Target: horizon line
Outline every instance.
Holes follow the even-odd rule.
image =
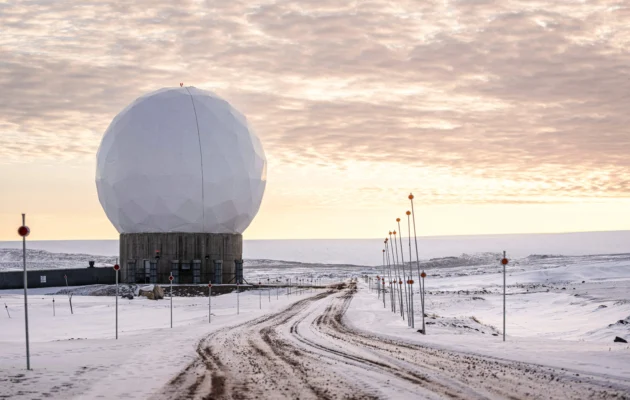
[[[630,233],[630,229],[626,230],[613,230],[591,231],[576,231],[554,232],[530,232],[502,233],[463,234],[441,235],[418,235],[417,238],[434,238],[457,237],[486,236],[484,237],[497,236],[535,235],[563,235],[578,234],[601,233],[617,233],[626,232]],[[294,241],[317,240],[380,240],[383,238],[374,237],[369,238],[282,238],[260,239],[251,239],[243,238],[244,241]],[[79,241],[117,241],[120,239],[36,239],[32,240],[26,240],[32,242]],[[0,242],[21,242],[20,238],[15,240],[0,240]],[[404,238],[409,236],[400,236]]]

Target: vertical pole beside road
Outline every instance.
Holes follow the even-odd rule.
[[[405,310],[407,313],[407,321],[409,327],[411,318],[409,314],[410,312],[409,300],[407,279],[406,278],[406,271],[404,266],[404,262],[402,242],[402,233],[400,230],[400,218],[397,218],[399,236],[398,237],[398,243],[400,246],[400,263],[402,271],[402,282],[404,289],[404,296]],[[396,240],[396,234],[394,234],[394,240]]]
[[[397,267],[398,283],[399,281],[398,291],[399,289],[400,312],[403,320],[405,320],[405,313],[403,299],[402,291],[403,289],[401,285],[402,285],[400,268],[399,266],[398,247],[396,236],[396,232],[394,229],[393,234],[393,241],[395,253],[395,264]]]
[[[411,225],[410,218],[411,212],[406,210],[406,214],[408,219],[408,235],[409,257],[410,275],[409,279],[412,280],[413,272],[412,266],[412,262],[413,256],[412,258],[411,241]],[[411,317],[412,328],[416,329],[415,328],[415,316],[413,306],[413,281],[410,287],[411,308],[412,312]]]
[[[425,319],[425,281],[426,273],[422,270],[421,277],[421,306],[422,318],[423,334],[426,334]]]
[[[394,231],[394,245],[396,252],[396,273],[398,276],[398,295],[400,303],[400,315],[405,321],[405,308],[402,291],[403,291],[402,282],[400,274],[400,269],[399,265],[400,261],[398,258],[398,243],[396,240],[396,231]]]
[[[241,314],[240,313],[240,311],[239,297],[240,289],[239,284],[237,281],[237,315]]]
[[[172,329],[173,325],[173,278],[174,280],[172,273],[172,271],[169,277],[170,285],[170,326]]]
[[[116,341],[118,338],[118,307],[119,285],[119,270],[120,268],[118,264],[115,264],[114,268],[115,272],[116,291],[115,312],[115,335]]]
[[[118,270],[116,270],[116,341],[118,338],[118,297],[119,293],[118,278]]]
[[[383,276],[381,279],[381,289],[383,293],[382,292],[383,302],[384,308],[386,308],[385,291],[385,279]]]
[[[389,285],[393,287],[393,295],[392,303],[394,307],[393,311],[396,313],[396,305],[397,299],[396,284],[397,278],[396,280],[397,268],[396,270],[394,255],[392,245],[391,234],[391,230],[389,233],[389,239],[388,245],[389,243],[388,253],[391,257],[391,264],[393,279],[393,286],[391,281]]]
[[[390,279],[389,283],[390,289],[390,297],[392,309],[392,313],[396,313],[396,289],[393,283],[395,280],[395,269],[392,264],[393,264],[393,257],[390,243],[388,241],[387,246],[388,263],[390,268]]]
[[[408,197],[410,201],[411,205],[411,214],[413,222],[414,234],[415,249],[416,255],[416,262],[420,288],[421,309],[422,315],[422,330],[423,334],[426,334],[425,317],[425,303],[424,305],[425,296],[424,277],[422,277],[422,274],[426,275],[424,272],[420,273],[419,260],[419,256],[418,249],[416,228],[415,217],[415,212],[413,202],[414,197],[411,193]]]
[[[385,249],[382,250],[383,256],[383,265],[381,278],[384,278],[385,274],[386,265],[385,258]],[[381,284],[383,283],[385,283],[380,281],[377,275],[379,296],[381,295],[381,291],[382,289]],[[382,295],[384,296],[384,289]]]
[[[395,313],[395,307],[394,292],[392,286],[392,269],[390,259],[390,246],[388,246],[388,240],[386,237],[385,242],[386,252],[388,268],[388,273],[390,292],[390,306],[391,310]]]
[[[22,217],[22,226],[18,230],[18,234],[22,237],[23,241],[23,269],[24,291],[24,301],[25,323],[25,330],[26,352],[27,370],[31,370],[30,365],[30,358],[29,335],[28,310],[28,289],[27,280],[26,257],[26,238],[30,233],[30,229],[26,226],[25,221],[25,215],[23,212]],[[7,312],[8,314],[8,307]]]
[[[407,317],[408,326],[411,326],[411,322],[412,318],[410,314],[411,310],[410,304],[410,300],[408,286],[408,279],[406,275],[406,270],[404,264],[404,256],[402,240],[402,232],[400,228],[400,218],[396,219],[398,225],[398,229],[399,235],[398,241],[400,246],[400,251],[401,265],[403,272],[403,278],[405,290],[405,300],[407,304]]]
[[[211,293],[212,285],[210,281],[208,285],[209,289],[209,323],[211,323]]]
[[[503,257],[501,261],[501,262],[503,266],[503,340],[505,343],[506,337],[506,266],[508,263],[508,261],[506,257],[506,251],[503,251]]]
[[[390,250],[392,254],[392,258],[394,267],[395,267],[396,275],[394,282],[395,288],[397,281],[400,282],[400,271],[398,267],[398,261],[397,246],[395,232],[394,230],[394,237],[393,242],[394,250]],[[399,283],[398,288],[398,295],[400,306],[399,311],[404,321],[404,312],[403,303],[402,288]],[[390,232],[390,244],[392,241],[392,232]]]
[[[410,293],[411,305],[411,320],[412,328],[415,329],[415,317],[414,313],[413,294],[413,283],[412,276],[410,276],[409,279],[409,281],[411,289]]]

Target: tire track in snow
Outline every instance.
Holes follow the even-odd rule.
[[[339,348],[352,349],[377,356],[379,363],[391,363],[390,372],[402,379],[406,379],[404,375],[423,377],[418,385],[449,397],[474,398],[545,399],[630,399],[630,382],[595,375],[586,376],[559,369],[462,353],[447,351],[381,337],[353,329],[344,324],[343,318],[357,289],[353,284],[342,296],[334,298],[323,314],[312,321],[310,330],[326,341],[326,348],[336,342]],[[293,330],[300,337],[297,323]]]
[[[307,352],[303,352],[289,342],[272,334],[277,327],[282,327],[311,304],[324,299],[337,291],[331,290],[296,302],[281,312],[269,315],[234,326],[221,329],[212,333],[198,343],[197,350],[198,358],[172,379],[164,389],[160,397],[171,399],[248,399],[252,398],[331,399],[355,399],[374,398],[367,394],[363,394],[352,382],[345,382],[335,374],[318,368],[321,363]]]
[[[628,399],[629,386],[597,377],[574,377],[570,372],[541,366],[437,349],[382,337],[356,330],[344,324],[343,318],[356,291],[356,286],[352,284],[343,291],[328,291],[294,303],[283,311],[214,332],[199,342],[197,349],[198,358],[168,383],[162,394],[166,399],[250,399],[254,398],[295,399],[445,398],[450,399]]]

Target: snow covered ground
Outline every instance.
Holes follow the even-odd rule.
[[[507,271],[507,334],[515,336],[611,343],[615,336],[630,338],[630,324],[624,323],[630,316],[630,254],[570,257],[559,256],[531,257],[513,263]],[[469,320],[474,317],[482,324],[502,330],[502,284],[503,276],[498,267],[488,267],[488,273],[464,275],[465,267],[458,267],[448,272],[426,270],[431,275],[449,275],[427,280],[427,302],[425,312],[447,318]],[[415,303],[419,308],[419,296],[415,296]],[[431,321],[439,325],[441,318]]]
[[[173,329],[170,328],[170,299],[154,301],[141,298],[119,300],[119,340],[115,340],[115,298],[103,296],[72,296],[74,314],[71,314],[67,296],[55,296],[45,295],[50,289],[31,290],[29,298],[30,346],[32,371],[25,371],[24,315],[23,296],[16,291],[0,291],[0,305],[8,304],[11,318],[5,313],[0,319],[0,398],[138,398],[145,398],[162,386],[195,356],[195,349],[200,338],[216,329],[243,322],[280,309],[297,300],[313,295],[313,290],[287,296],[286,290],[256,291],[243,292],[238,295],[239,311],[237,315],[237,293],[212,297],[212,321],[208,323],[208,298],[174,298]],[[52,305],[53,296],[55,300],[55,317]]]
[[[530,294],[536,300],[508,297],[507,342],[502,341],[501,333],[502,319],[502,303],[499,295],[485,296],[487,298],[498,297],[487,304],[471,306],[472,300],[464,300],[465,295],[453,295],[427,296],[427,335],[421,335],[416,331],[422,327],[420,313],[416,317],[416,329],[409,328],[399,315],[391,312],[388,301],[386,309],[376,294],[366,289],[357,294],[346,315],[349,324],[361,330],[369,331],[382,336],[404,340],[413,343],[429,345],[436,348],[484,355],[504,359],[568,369],[583,373],[611,375],[630,381],[630,345],[622,343],[613,343],[613,338],[618,335],[630,340],[630,330],[627,325],[608,329],[608,323],[621,315],[630,315],[627,307],[616,311],[611,317],[598,319],[589,317],[590,308],[580,305],[569,306],[562,297],[566,295],[559,293],[557,297],[541,298],[542,293]],[[533,308],[530,313],[520,314],[525,306]],[[581,314],[571,308],[584,307],[585,312]],[[473,315],[482,323],[474,322]]]
[[[344,352],[357,352],[334,338],[340,335],[318,323],[339,297],[335,295],[316,299],[300,308],[289,306],[324,290],[287,296],[285,290],[263,292],[262,301],[257,290],[239,294],[240,314],[236,314],[236,293],[216,296],[212,299],[212,323],[208,323],[208,297],[174,298],[174,328],[170,329],[170,300],[153,301],[142,298],[120,301],[119,340],[114,340],[114,298],[110,296],[79,296],[90,292],[91,288],[79,288],[73,297],[74,315],[70,314],[67,295],[57,294],[62,288],[31,289],[29,296],[32,371],[25,371],[23,298],[20,290],[0,291],[0,307],[8,306],[9,318],[5,309],[0,310],[0,398],[147,398],[164,394],[164,386],[199,357],[198,345],[210,336],[228,341],[233,336],[259,335],[277,326],[280,342],[308,348],[304,354],[335,340],[334,348]],[[446,351],[555,368],[568,376],[588,375],[630,384],[630,345],[613,342],[615,335],[630,340],[630,254],[561,256],[557,255],[533,255],[512,259],[507,269],[507,341],[502,343],[502,276],[498,253],[478,253],[422,261],[428,275],[426,282],[426,336],[419,334],[421,318],[417,283],[415,289],[416,330],[409,328],[399,315],[391,312],[389,292],[384,307],[381,299],[360,277],[359,287],[343,316],[346,325],[382,339],[390,339]],[[381,267],[258,260],[250,262],[246,275],[251,281],[280,278],[324,278],[328,282],[384,273]],[[402,384],[386,389],[370,388],[368,397],[395,398],[397,393],[416,393],[414,385]],[[330,370],[349,379],[380,382],[382,378],[359,376],[366,365],[361,364],[355,369]],[[243,353],[245,366],[263,344],[255,344],[251,353]],[[316,370],[324,391],[327,372]],[[301,324],[300,335],[290,330],[292,322]],[[307,358],[314,368],[331,368],[317,365],[319,358]],[[287,386],[299,394],[299,379]],[[326,352],[332,366],[340,360]],[[271,368],[268,359],[255,368]],[[467,393],[473,397],[479,394],[477,388]],[[226,353],[217,355],[221,360],[230,355]],[[51,306],[55,298],[55,317]],[[256,319],[267,314],[271,319]],[[370,354],[370,359],[382,356]]]

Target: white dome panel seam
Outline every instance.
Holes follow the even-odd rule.
[[[193,108],[197,130],[199,146],[200,155],[201,175],[201,185],[202,205],[204,205],[202,208],[202,231],[205,231],[205,210],[204,179],[203,155],[198,119],[196,109],[194,102],[194,98],[188,89],[188,87],[185,88],[190,97]]]

